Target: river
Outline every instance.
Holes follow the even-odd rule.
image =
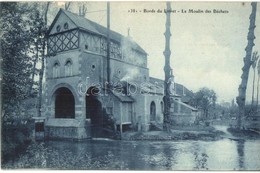
[[[246,141],[242,140],[238,141],[227,139],[216,141],[180,141],[178,142],[170,141],[119,141],[100,139],[96,139],[82,142],[58,141],[51,141],[46,143],[46,146],[50,146],[60,151],[70,150],[75,155],[82,153],[87,153],[90,157],[89,159],[99,158],[110,155],[113,160],[112,164],[118,164],[119,169],[128,170],[126,169],[135,170],[260,170],[260,155],[259,151],[260,147],[260,140],[250,140]],[[111,165],[111,169],[113,169],[115,165]],[[99,169],[102,168],[102,164]],[[110,169],[106,167],[105,169]]]
[[[96,139],[77,142],[71,141],[48,141],[32,144],[28,146],[27,151],[22,154],[19,158],[8,166],[10,168],[40,168],[63,169],[99,169],[112,170],[116,169],[123,170],[260,170],[260,140],[251,140],[229,139],[229,133],[226,138],[215,141],[186,140],[180,141],[125,141],[105,139]]]

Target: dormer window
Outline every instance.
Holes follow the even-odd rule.
[[[53,67],[53,78],[55,78],[59,77],[60,73],[59,75],[60,71],[60,66],[58,62],[55,62],[54,66]]]
[[[65,76],[72,76],[72,61],[71,60],[67,60],[65,66]]]

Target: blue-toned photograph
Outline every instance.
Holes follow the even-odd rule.
[[[0,101],[1,121],[1,170],[97,170],[166,171],[260,171],[260,97],[259,93],[260,75],[260,15],[258,2],[198,2],[164,1],[139,2],[99,1],[38,1],[8,2],[0,1],[0,87],[1,97]]]

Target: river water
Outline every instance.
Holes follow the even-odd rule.
[[[226,130],[227,126],[215,126],[215,128],[224,132],[224,139],[213,141],[192,140],[172,141],[125,141],[105,139],[95,139],[77,142],[73,141],[51,141],[39,142],[30,144],[24,152],[17,157],[17,155],[4,167],[11,168],[40,168],[63,169],[83,169],[98,170],[102,169],[109,170],[113,170],[117,169],[122,170],[260,170],[260,140],[244,140],[235,138]]]
[[[115,168],[113,164],[118,164],[119,168],[116,169],[131,170],[260,170],[260,140],[236,140],[226,139],[215,141],[135,141],[120,141],[101,139],[96,139],[92,140],[79,142],[65,141],[50,141],[45,143],[45,146],[54,148],[61,152],[62,151],[71,151],[75,155],[86,153],[89,155],[89,159],[94,159],[110,156],[109,160],[114,160],[110,163],[111,169]],[[104,168],[102,165],[96,169],[109,169],[109,167]]]

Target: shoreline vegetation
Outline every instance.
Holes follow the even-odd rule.
[[[124,132],[121,139],[123,141],[160,141],[164,142],[169,141],[187,141],[191,140],[200,141],[215,141],[224,139],[228,139],[238,141],[251,140],[260,139],[260,135],[259,132],[250,130],[239,130],[230,127],[226,129],[227,126],[221,126],[223,129],[216,128],[216,126],[198,125],[192,126],[172,126],[170,134],[162,130],[154,129],[153,131],[143,132],[134,132],[132,131]],[[3,145],[2,152],[2,169],[25,168],[32,168],[31,165],[36,166],[33,168],[45,168],[46,165],[42,165],[41,158],[36,159],[36,160],[23,157],[23,152],[30,153],[31,156],[40,151],[41,153],[45,151],[42,145],[44,142],[42,141],[39,143],[34,140],[31,135],[27,134],[27,137],[24,137],[25,140],[19,142],[11,140],[9,143],[17,143],[17,145],[11,146]],[[19,128],[12,131],[15,134],[17,130],[22,128]],[[16,163],[23,163],[20,165],[13,165]],[[87,140],[96,140],[94,138]],[[59,156],[59,153],[56,153],[57,157]],[[114,140],[119,140],[117,139],[111,139]],[[9,135],[11,132],[9,130]],[[61,138],[57,140],[62,140]],[[26,162],[24,160],[25,158]],[[87,164],[90,165],[90,163]]]
[[[221,135],[224,135],[224,132],[217,130],[213,127],[209,126],[174,126],[169,133],[166,132],[161,130],[157,130],[145,132],[125,132],[122,137],[122,140],[128,140],[132,141],[137,140],[163,140],[161,141],[170,140],[203,140],[207,141],[212,140],[216,140],[221,139]]]
[[[226,138],[234,140],[251,140],[260,139],[260,134],[258,131],[250,130],[241,130],[234,128],[229,127],[226,132],[222,131],[223,130],[218,130],[211,126],[204,126],[192,127],[186,126],[188,127],[176,127],[172,128],[170,133],[168,133],[163,131],[159,131],[137,132],[125,132],[123,136],[122,135],[122,140],[136,141],[145,140],[158,141],[175,140],[179,141],[182,140],[195,140],[210,141],[214,141],[224,139]]]

